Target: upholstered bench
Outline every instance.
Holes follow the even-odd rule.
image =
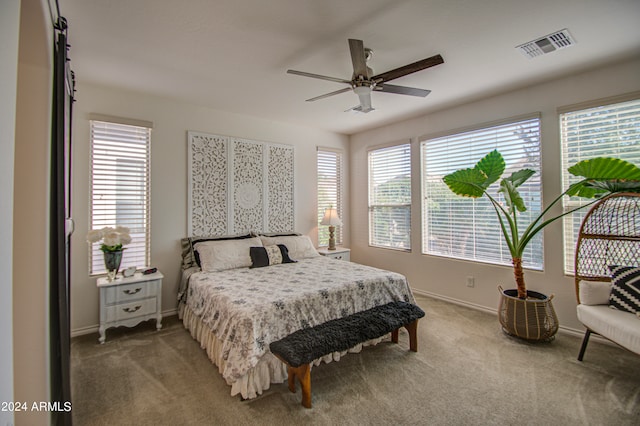
[[[270,343],[270,351],[288,366],[288,385],[291,392],[296,392],[295,377],[299,379],[302,389],[302,405],[307,408],[311,408],[311,380],[310,376],[311,364],[314,360],[331,353],[345,351],[361,343],[392,333],[392,339],[393,343],[398,343],[398,332],[401,327],[405,327],[409,334],[411,352],[417,352],[417,328],[418,320],[426,314],[420,307],[406,302],[399,301],[382,305],[341,318],[329,321],[314,327],[299,330],[278,341]]]

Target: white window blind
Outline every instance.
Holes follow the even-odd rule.
[[[538,117],[534,117],[421,141],[421,150],[423,195],[423,220],[422,249],[424,254],[428,254],[511,266],[511,255],[505,243],[494,208],[485,196],[477,199],[456,196],[443,181],[443,177],[459,169],[472,167],[490,151],[497,149],[505,159],[506,169],[504,177],[521,168],[529,168],[538,172],[520,187],[519,191],[527,207],[527,211],[519,215],[518,221],[520,229],[524,230],[534,216],[541,212],[540,148],[540,121]],[[523,256],[523,266],[532,269],[543,269],[542,233],[539,233],[529,244]],[[497,194],[499,181],[488,190],[495,199],[503,199],[502,194]]]
[[[368,152],[369,170],[369,244],[373,246],[390,248],[409,251],[411,247],[410,235],[411,231],[411,148],[409,143],[390,147],[373,150]]]
[[[150,144],[151,128],[93,120],[90,124],[91,134],[91,182],[90,217],[91,229],[101,229],[105,227],[125,226],[129,228],[132,239],[131,243],[125,246],[121,265],[121,269],[133,266],[142,268],[150,266]],[[106,272],[102,253],[100,249],[100,243],[93,243],[90,249],[89,264],[90,274],[100,274]]]
[[[326,209],[332,206],[337,209],[339,217],[343,220],[343,203],[342,199],[343,173],[343,155],[341,151],[322,148],[318,148],[317,153],[317,176],[318,238],[319,246],[328,246],[329,242],[329,233],[328,226],[320,225]],[[336,244],[341,244],[343,240],[343,233],[342,226],[337,226],[335,232]]]
[[[579,181],[580,177],[575,177],[566,171],[569,167],[580,161],[596,157],[615,157],[640,165],[640,99],[560,113],[560,121],[562,156],[563,190],[567,189],[571,184]],[[574,274],[574,256],[577,237],[581,223],[588,211],[587,207],[564,217],[564,233],[565,273]],[[574,208],[589,203],[587,199],[576,197],[564,197],[563,202],[564,211],[568,211]]]

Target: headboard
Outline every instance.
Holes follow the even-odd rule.
[[[294,150],[293,146],[188,131],[188,236],[225,235],[251,231],[264,232],[289,232],[295,229],[294,216]]]
[[[578,287],[581,280],[600,281],[610,281],[609,265],[630,266],[640,266],[640,193],[617,193],[606,197],[596,203],[587,214],[582,223],[577,241],[575,257],[575,280],[576,294],[579,300]]]

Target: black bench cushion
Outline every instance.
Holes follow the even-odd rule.
[[[329,321],[314,327],[299,330],[278,341],[270,343],[270,350],[292,367],[298,367],[333,352],[345,351],[363,342],[383,336],[424,316],[424,311],[418,306],[406,302],[398,301],[382,305],[341,318]]]

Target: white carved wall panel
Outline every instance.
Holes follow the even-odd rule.
[[[265,232],[289,232],[295,230],[294,217],[294,146],[277,144],[192,132],[188,132],[188,159],[189,163],[188,196],[188,236],[204,236],[242,233],[250,231]]]

